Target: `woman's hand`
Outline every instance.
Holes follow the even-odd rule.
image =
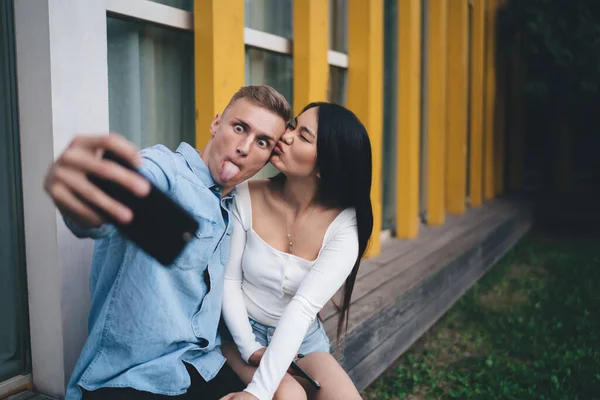
[[[266,350],[266,347],[262,347],[251,355],[249,359],[249,364],[253,366],[258,367]],[[291,375],[301,376],[292,368],[290,367],[287,372]]]

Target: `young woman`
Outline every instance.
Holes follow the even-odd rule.
[[[354,114],[343,107],[327,103],[313,103],[306,106],[275,147],[270,163],[281,172],[270,180],[245,182],[237,187],[234,228],[224,290],[223,316],[235,343],[224,344],[223,351],[229,364],[248,386],[246,390],[260,400],[274,399],[361,399],[349,377],[329,352],[330,343],[317,314],[339,289],[344,285],[344,295],[338,325],[338,341],[348,315],[350,299],[360,262],[372,232],[373,218],[370,197],[372,166],[370,141],[365,128]],[[297,363],[322,385],[316,391],[306,380],[287,374],[288,368],[299,353],[303,356]]]

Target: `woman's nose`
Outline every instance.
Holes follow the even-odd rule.
[[[281,139],[287,146],[291,145],[293,141],[293,131],[289,130],[287,130],[284,134]]]

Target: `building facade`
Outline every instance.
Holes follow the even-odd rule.
[[[374,169],[372,197],[375,215],[375,231],[368,255],[376,255],[387,237],[415,238],[421,224],[443,225],[446,213],[461,214],[504,192],[505,186],[519,187],[519,169],[510,178],[504,177],[506,146],[520,146],[504,137],[502,98],[494,30],[495,12],[501,0],[17,0],[0,1],[0,255],[0,397],[32,384],[40,392],[61,397],[86,336],[89,299],[88,278],[93,242],[72,236],[42,187],[46,169],[77,134],[119,131],[141,147],[162,143],[173,149],[183,140],[201,149],[209,135],[209,123],[243,84],[270,84],[287,97],[297,113],[308,102],[326,100],[342,104],[354,111],[366,126],[372,141]],[[274,171],[268,166],[258,176],[269,176]]]

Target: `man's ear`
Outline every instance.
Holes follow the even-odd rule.
[[[217,129],[221,121],[221,114],[217,114],[211,123],[210,128],[211,136],[213,137],[216,135]]]

